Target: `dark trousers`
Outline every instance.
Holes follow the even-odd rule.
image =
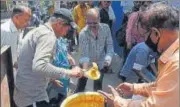
[[[88,79],[85,77],[83,77],[79,79],[78,82],[75,92],[75,93],[82,92],[85,90],[86,84]],[[104,74],[104,70],[102,69],[101,71],[100,69],[101,75],[99,80],[94,80],[94,86],[93,87],[94,91],[101,90],[102,90],[102,86]]]
[[[58,93],[58,98],[52,98],[49,103],[51,106],[52,107],[60,107],[61,104],[66,97],[65,95],[59,94]]]
[[[36,107],[51,107],[49,103],[45,101],[39,101],[41,102],[36,102]],[[28,105],[30,106],[26,106],[29,107],[35,107],[32,105]]]

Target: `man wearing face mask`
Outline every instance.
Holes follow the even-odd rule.
[[[153,43],[149,41],[151,40],[149,39],[148,39],[144,42],[142,42],[133,47],[130,52],[122,69],[120,73],[120,76],[122,80],[130,83],[136,83],[141,82],[141,80],[145,81],[146,82],[150,82],[155,80],[155,75],[154,75],[148,70],[148,66],[150,66],[155,74],[157,73],[155,65],[156,50],[153,48],[157,48],[151,44]]]
[[[155,3],[151,5],[149,9],[144,12],[140,15],[141,19],[141,24],[144,25],[144,28],[150,31],[150,35],[148,35],[148,41],[145,43],[155,51],[157,51],[160,55],[159,59],[158,60],[158,76],[155,82],[138,84],[124,83],[119,85],[116,89],[116,91],[113,87],[109,86],[113,94],[113,97],[110,97],[107,93],[100,91],[107,99],[108,103],[113,105],[110,107],[160,107],[178,107],[179,105],[179,29],[179,12],[177,9],[173,8],[162,2],[159,3]],[[119,96],[117,90],[119,91],[121,90],[122,95],[126,96],[134,94],[143,96],[145,99],[134,100],[132,99],[125,99]]]
[[[17,64],[16,64],[18,53],[17,48],[18,50],[18,46],[21,30],[22,30],[27,27],[29,22],[31,18],[31,12],[30,8],[23,6],[18,6],[14,8],[12,14],[11,19],[10,19],[6,22],[2,24],[1,25],[1,47],[5,45],[10,45],[11,47],[12,56],[13,60],[14,67],[17,68]]]
[[[86,69],[90,63],[95,62],[98,64],[99,70],[101,72],[101,76],[99,80],[94,81],[94,91],[96,91],[100,89],[102,89],[102,85],[103,77],[105,71],[101,70],[105,67],[109,67],[110,66],[112,57],[114,52],[113,48],[113,44],[112,40],[111,33],[109,26],[107,24],[99,23],[100,19],[99,15],[98,10],[93,8],[93,9],[88,10],[86,17],[87,17],[86,24],[87,24],[86,26],[80,33],[79,43],[81,55],[80,60],[80,65],[82,65],[82,68]],[[84,91],[86,85],[87,79],[88,78],[83,77],[79,79],[76,91],[74,92],[80,92]]]

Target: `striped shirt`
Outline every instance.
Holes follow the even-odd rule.
[[[97,38],[93,36],[92,32],[90,30],[87,25],[85,28],[84,27],[80,33],[79,42],[79,43],[81,54],[80,63],[87,62],[96,62],[101,70],[103,68],[104,60],[111,60],[114,53],[113,47],[113,43],[110,29],[108,25],[106,24],[100,23],[99,25],[98,34]]]

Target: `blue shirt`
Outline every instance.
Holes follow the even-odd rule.
[[[67,44],[67,41],[64,39],[60,37],[61,38],[57,39],[56,44],[56,49],[55,56],[53,61],[53,65],[57,66],[58,67],[69,69],[70,69],[70,64],[68,60]],[[50,83],[47,89],[48,95],[49,93],[49,97],[50,99],[56,97],[57,97],[58,93],[60,93],[66,96],[68,87],[69,85],[69,78],[65,77],[62,77],[58,79],[63,83],[63,87],[62,88],[60,87],[55,86],[54,84]]]
[[[155,61],[155,53],[144,43],[146,42],[141,42],[143,43],[140,43],[133,47],[129,54],[123,67],[121,71],[120,75],[126,77],[126,81],[127,79],[127,78],[131,80],[127,82],[137,82],[138,80],[138,78],[134,71],[132,69],[136,68],[140,69],[141,72],[145,73],[145,75],[147,74],[148,76],[147,78],[151,80],[152,80],[156,79],[148,75],[147,73],[150,73],[146,68],[153,62]],[[134,67],[137,66],[139,67]]]
[[[53,64],[58,67],[61,67],[69,69],[70,68],[70,64],[67,57],[68,57],[67,46],[67,41],[65,39],[61,38],[59,38],[56,42],[56,53],[55,57],[53,61]]]

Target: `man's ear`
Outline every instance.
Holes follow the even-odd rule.
[[[152,31],[156,37],[160,37],[160,32],[156,27],[155,29],[153,26]]]
[[[13,19],[17,21],[19,18],[19,16],[18,15],[14,15],[13,18]]]
[[[13,22],[16,22],[14,23],[19,24],[19,19],[20,21],[19,17],[20,18],[18,15],[14,15],[12,18]]]

